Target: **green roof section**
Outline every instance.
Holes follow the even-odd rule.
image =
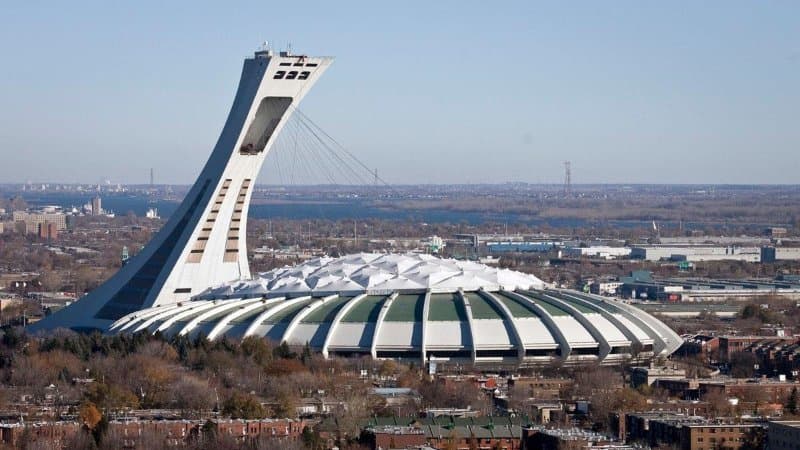
[[[263,305],[248,312],[243,315],[231,320],[230,324],[237,324],[249,321],[249,320],[255,318],[259,314],[265,311],[270,309],[279,303],[269,304]]]
[[[423,315],[425,294],[403,294],[396,297],[392,303],[384,319],[385,321],[396,322],[409,322],[422,321]]]
[[[431,294],[428,319],[430,321],[468,321],[466,311],[463,303],[458,294],[452,293],[441,293],[439,294]]]
[[[234,307],[230,308],[225,308],[221,311],[219,311],[204,319],[199,323],[206,323],[215,321],[236,311],[239,308]],[[208,312],[209,311],[203,311],[201,314]],[[196,315],[199,316],[200,314]]]
[[[347,312],[342,319],[342,322],[354,322],[358,323],[371,322],[377,322],[378,317],[382,306],[387,296],[379,295],[369,295],[359,301]]]
[[[584,305],[577,301],[559,296],[559,300],[575,308],[580,312],[584,314],[598,313],[599,312]]]
[[[317,323],[332,322],[336,315],[347,302],[354,297],[344,297],[340,296],[326,302],[307,315],[300,323]]]
[[[296,304],[286,308],[278,312],[274,315],[268,318],[265,323],[273,324],[290,322],[293,317],[301,310],[309,304],[318,299],[306,299]]]
[[[464,293],[465,296],[469,302],[471,307],[472,315],[474,319],[502,319],[504,318],[498,307],[490,300],[486,298],[480,293]]]
[[[509,309],[513,317],[518,318],[522,318],[539,317],[532,308],[532,306],[525,303],[521,300],[514,298],[507,294],[500,292],[493,292],[492,294]]]
[[[527,291],[518,293],[529,299],[534,303],[539,306],[552,316],[565,316],[570,315],[568,312],[558,307],[546,302],[542,300],[536,295]]]

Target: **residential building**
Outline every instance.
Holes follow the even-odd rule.
[[[601,433],[575,428],[563,429],[527,428],[523,430],[524,436],[524,449],[530,449],[551,450],[574,449],[609,449],[624,450],[633,449],[634,447],[626,445],[612,437]]]
[[[629,442],[641,442],[651,446],[664,445],[670,445],[683,450],[711,450],[715,449],[738,450],[750,442],[756,441],[765,434],[765,426],[759,423],[737,422],[736,420],[723,418],[711,419],[668,412],[647,412],[639,413],[625,414],[625,432]]]
[[[800,449],[800,421],[771,421],[768,425],[767,439],[768,445],[770,450],[796,450]]]
[[[25,444],[30,445],[34,442],[44,448],[63,448],[77,432],[82,431],[82,425],[78,422],[19,422],[0,424],[0,442],[15,448],[21,448],[25,439]],[[201,434],[206,420],[146,420],[132,419],[110,421],[107,428],[122,435],[126,446],[134,447],[137,440],[144,434],[151,434],[164,437],[166,446],[176,446],[186,442],[190,437]],[[263,419],[261,420],[213,420],[218,433],[234,436],[239,440],[267,436],[278,439],[299,439],[306,424],[303,420],[281,419]]]
[[[61,213],[32,213],[21,211],[15,211],[12,215],[14,222],[23,223],[26,234],[39,234],[42,225],[47,226],[47,224],[51,223],[55,225],[57,231],[67,230],[67,222],[66,215]]]

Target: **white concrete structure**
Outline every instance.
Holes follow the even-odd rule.
[[[74,304],[30,326],[31,331],[67,327],[77,329],[105,329],[114,321],[127,314],[149,307],[168,307],[189,299],[209,286],[229,281],[250,278],[246,249],[246,222],[252,189],[266,155],[294,108],[332,62],[331,58],[294,55],[284,52],[276,54],[265,48],[245,60],[237,93],[225,125],[212,153],[196,182],[168,222],[145,248],[108,281]]]
[[[633,259],[642,259],[650,261],[670,260],[677,261],[689,261],[693,262],[708,261],[735,260],[753,262],[760,262],[761,256],[761,251],[759,247],[721,246],[699,246],[691,245],[681,246],[659,245],[653,245],[651,246],[638,246],[631,249],[630,257]]]
[[[253,335],[300,346],[307,344],[327,357],[359,355],[441,364],[466,364],[515,367],[539,365],[559,361],[569,364],[588,362],[617,364],[636,356],[642,360],[673,353],[683,340],[655,318],[627,304],[605,298],[573,292],[547,289],[542,281],[531,275],[486,266],[475,262],[446,259],[420,254],[359,254],[336,258],[318,258],[296,266],[272,270],[254,279],[216,286],[179,305],[157,305],[126,315],[109,327],[109,332],[159,332],[171,336],[241,339]]]
[[[627,247],[595,246],[584,247],[574,246],[564,247],[562,251],[564,257],[591,257],[607,259],[618,258],[626,258],[631,254],[631,249]]]

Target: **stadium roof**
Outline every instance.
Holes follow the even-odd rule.
[[[391,358],[429,362],[502,366],[540,365],[560,360],[568,363],[595,362],[614,364],[633,358],[645,359],[674,352],[683,340],[657,319],[638,309],[618,301],[567,290],[548,289],[541,280],[531,275],[472,262],[414,254],[358,254],[335,258],[326,257],[260,274],[259,278],[212,287],[190,301],[145,309],[125,316],[110,327],[111,332],[146,332],[197,337],[240,339],[247,336],[261,336],[295,345],[308,345],[328,356],[370,355],[375,358]]]

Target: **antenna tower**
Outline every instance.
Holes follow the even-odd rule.
[[[564,164],[564,195],[569,196],[572,194],[571,185],[571,161],[566,161],[562,164]]]

